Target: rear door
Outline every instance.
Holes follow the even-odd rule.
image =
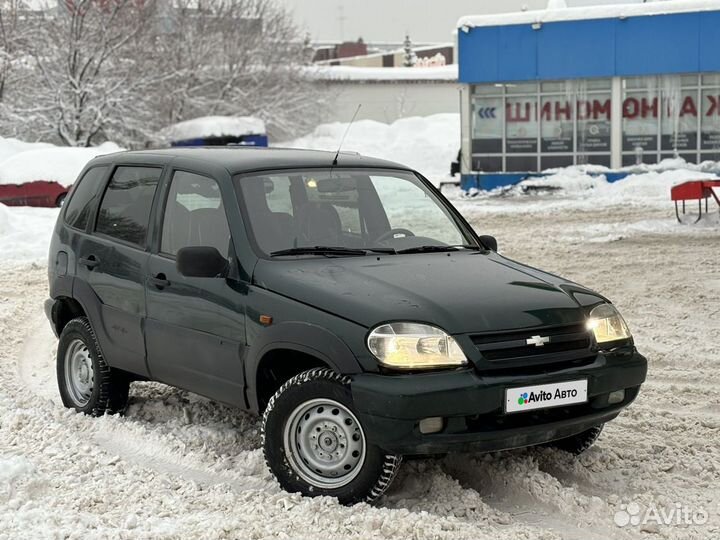
[[[245,348],[245,306],[247,286],[237,279],[215,278],[188,278],[177,272],[175,258],[179,249],[192,246],[212,246],[229,259],[235,259],[224,201],[218,181],[210,176],[186,170],[174,170],[170,176],[156,248],[150,258],[147,285],[147,320],[145,326],[145,336],[149,367],[153,378],[224,402],[244,406],[243,363]]]
[[[87,311],[105,357],[109,365],[147,376],[142,325],[145,314],[145,279],[149,255],[148,232],[151,210],[163,169],[162,165],[122,165],[115,167],[102,194],[97,215],[89,227],[91,234],[79,235],[76,247],[76,278],[73,285],[73,294],[83,305]]]

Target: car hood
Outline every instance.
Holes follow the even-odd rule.
[[[259,261],[254,272],[254,284],[319,309],[368,327],[387,321],[418,321],[436,325],[451,334],[495,331],[575,323],[585,320],[586,312],[582,306],[604,300],[599,295],[556,276],[517,263],[492,252],[460,252],[333,258],[318,257]]]

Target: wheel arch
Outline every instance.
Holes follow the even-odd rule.
[[[340,374],[346,375],[361,372],[361,367],[354,355],[345,343],[337,336],[326,329],[311,324],[299,322],[288,322],[264,329],[259,338],[251,347],[245,361],[245,373],[248,405],[252,411],[259,412],[263,411],[269,399],[283,383],[301,372],[318,367],[327,367]]]
[[[78,317],[87,317],[87,312],[78,300],[65,296],[60,296],[55,298],[51,309],[51,319],[58,337],[66,325],[72,320]]]

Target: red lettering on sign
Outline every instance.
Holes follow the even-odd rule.
[[[572,119],[572,108],[570,103],[566,102],[563,104],[560,102],[555,102],[555,119],[560,120],[562,116],[565,116],[565,119],[569,120]]]
[[[612,100],[608,99],[604,102],[600,102],[599,100],[593,100],[592,113],[593,119],[598,120],[602,115],[609,121],[611,117],[611,101]]]
[[[658,101],[657,96],[650,101],[646,98],[642,98],[641,103],[641,118],[647,118],[652,112],[651,116],[656,119],[658,115]]]
[[[697,109],[694,101],[691,96],[687,96],[684,100],[680,113],[680,117],[681,116],[689,115],[697,117]]]
[[[707,96],[710,103],[710,107],[707,112],[705,116],[711,116],[714,114],[720,116],[720,96]]]
[[[531,117],[533,106],[530,102],[518,103],[520,102],[512,104],[507,102],[506,106],[507,122],[529,122]]]
[[[592,107],[590,101],[577,101],[577,112],[576,112],[578,120],[586,120],[590,118],[592,113]]]
[[[551,102],[547,102],[543,104],[541,111],[541,119],[544,120],[551,120],[552,104]]]
[[[623,104],[623,118],[633,119],[638,117],[640,105],[638,99],[634,98],[627,98]]]

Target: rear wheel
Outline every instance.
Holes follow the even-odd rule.
[[[594,444],[603,430],[604,424],[601,424],[573,436],[566,438],[553,441],[548,445],[550,446],[578,455],[584,452]]]
[[[401,461],[401,457],[385,452],[368,442],[363,427],[355,414],[348,379],[326,368],[317,368],[299,374],[285,383],[271,399],[263,416],[263,443],[266,462],[284,489],[291,492],[299,492],[307,496],[335,496],[342,504],[352,504],[363,501],[370,502],[381,496],[393,480]]]
[[[62,402],[67,407],[83,413],[98,416],[123,412],[127,404],[130,381],[126,373],[110,368],[105,361],[100,351],[93,331],[87,318],[82,317],[71,320],[62,330],[58,346],[57,361],[57,379]]]
[[[59,208],[62,207],[66,199],[67,195],[67,193],[62,193],[57,197],[55,202],[55,206]]]

